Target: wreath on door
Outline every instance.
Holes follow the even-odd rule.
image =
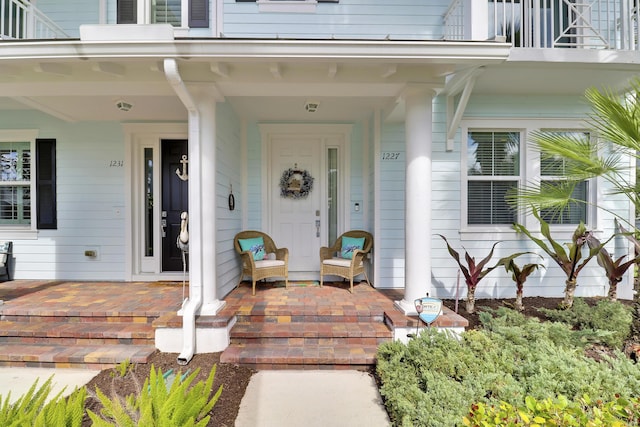
[[[289,168],[283,172],[280,181],[281,197],[286,198],[297,199],[306,198],[313,188],[313,184],[314,178],[309,174],[307,170],[300,170],[296,168]]]

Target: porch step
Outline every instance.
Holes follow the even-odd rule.
[[[221,354],[221,363],[237,364],[258,369],[351,369],[367,371],[375,366],[376,354],[380,344],[392,340],[393,334],[386,322],[385,311],[393,308],[386,298],[379,298],[375,290],[367,285],[358,285],[356,289],[357,295],[340,290],[315,288],[302,290],[291,289],[271,298],[269,291],[263,291],[263,300],[247,296],[239,300],[234,309],[236,322],[230,332],[230,344]],[[238,295],[245,291],[239,287]]]
[[[84,308],[59,306],[55,308],[5,304],[0,306],[0,366],[58,367],[71,368],[106,369],[128,360],[133,363],[146,363],[150,355],[155,351],[155,331],[152,323],[159,316],[144,311],[98,310],[93,307]]]
[[[360,345],[377,345],[389,340],[391,332],[387,326],[380,322],[356,323],[319,322],[291,323],[287,324],[281,323],[256,323],[239,323],[232,329],[231,344],[252,344],[299,345],[318,345],[322,346],[355,344]]]
[[[59,345],[39,343],[35,344],[13,343],[1,343],[0,348],[0,366],[23,367],[68,368],[80,368],[100,370],[114,367],[118,363],[128,360],[134,363],[146,363],[149,359],[150,355],[156,351],[155,346],[151,345],[133,345],[115,344],[102,346],[72,345]]]
[[[119,322],[48,322],[44,321],[38,322],[0,321],[0,344],[9,343],[23,343],[27,344],[44,343],[60,345],[100,345],[117,344],[154,345],[154,330],[151,324],[145,323]]]

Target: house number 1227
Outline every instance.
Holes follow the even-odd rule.
[[[111,160],[109,164],[109,167],[123,167],[123,160]]]
[[[380,153],[382,154],[381,160],[398,160],[400,157],[400,152],[384,152]]]

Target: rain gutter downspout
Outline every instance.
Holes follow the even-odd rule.
[[[183,308],[183,349],[177,358],[178,365],[187,365],[192,358],[195,352],[196,338],[195,315],[201,307],[203,302],[203,285],[201,280],[190,280],[189,296]],[[199,144],[200,132],[200,115],[195,103],[188,91],[181,77],[175,60],[168,58],[164,60],[164,68],[165,76],[180,100],[188,111],[189,119],[188,123],[189,129],[189,140],[194,144]],[[198,237],[195,244],[200,245],[193,252],[200,253],[202,241]],[[189,199],[190,203],[198,199],[190,194]],[[189,271],[190,279],[193,271],[190,267]],[[200,179],[197,173],[193,178]],[[198,213],[194,212],[198,218],[201,216]],[[189,187],[192,187],[191,182]],[[194,286],[191,285],[195,282]]]

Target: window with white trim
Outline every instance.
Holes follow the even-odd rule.
[[[508,191],[517,187],[520,180],[520,152],[521,136],[519,131],[473,131],[468,133],[467,154],[467,224],[472,225],[510,225],[516,221],[516,211],[507,204],[505,197]]]
[[[117,24],[124,24],[168,23],[175,27],[190,28],[209,28],[209,0],[117,0]]]
[[[14,141],[10,142],[0,142],[0,225],[29,225],[31,221],[31,201],[32,173],[32,166],[31,145],[30,141]]]
[[[548,209],[543,209],[540,213],[542,218],[550,224],[576,225],[582,222],[587,222],[587,203],[589,199],[589,181],[583,181],[576,184],[572,193],[572,202],[560,212],[555,212]],[[567,165],[565,159],[558,157],[547,156],[541,153],[540,160],[541,189],[544,191],[554,186],[559,186],[566,181]],[[584,138],[588,141],[589,137],[589,133],[580,131],[554,131],[553,133],[575,138]]]
[[[506,201],[505,196],[512,191],[537,185],[543,190],[552,190],[554,186],[566,184],[567,166],[562,159],[541,155],[526,139],[531,132],[565,133],[572,136],[589,138],[589,133],[579,129],[575,122],[568,120],[504,119],[499,121],[493,120],[473,119],[464,122],[462,137],[466,142],[463,153],[461,234],[469,239],[482,238],[491,232],[494,238],[509,238],[513,233],[512,223],[518,222],[533,230],[539,225],[532,217],[516,210]],[[583,181],[575,185],[572,197],[577,200],[561,211],[541,210],[541,217],[554,227],[568,226],[562,230],[572,231],[581,221],[591,227],[596,227],[596,212],[591,202],[596,195],[595,182]],[[491,126],[491,122],[502,125],[506,123],[508,127]]]

